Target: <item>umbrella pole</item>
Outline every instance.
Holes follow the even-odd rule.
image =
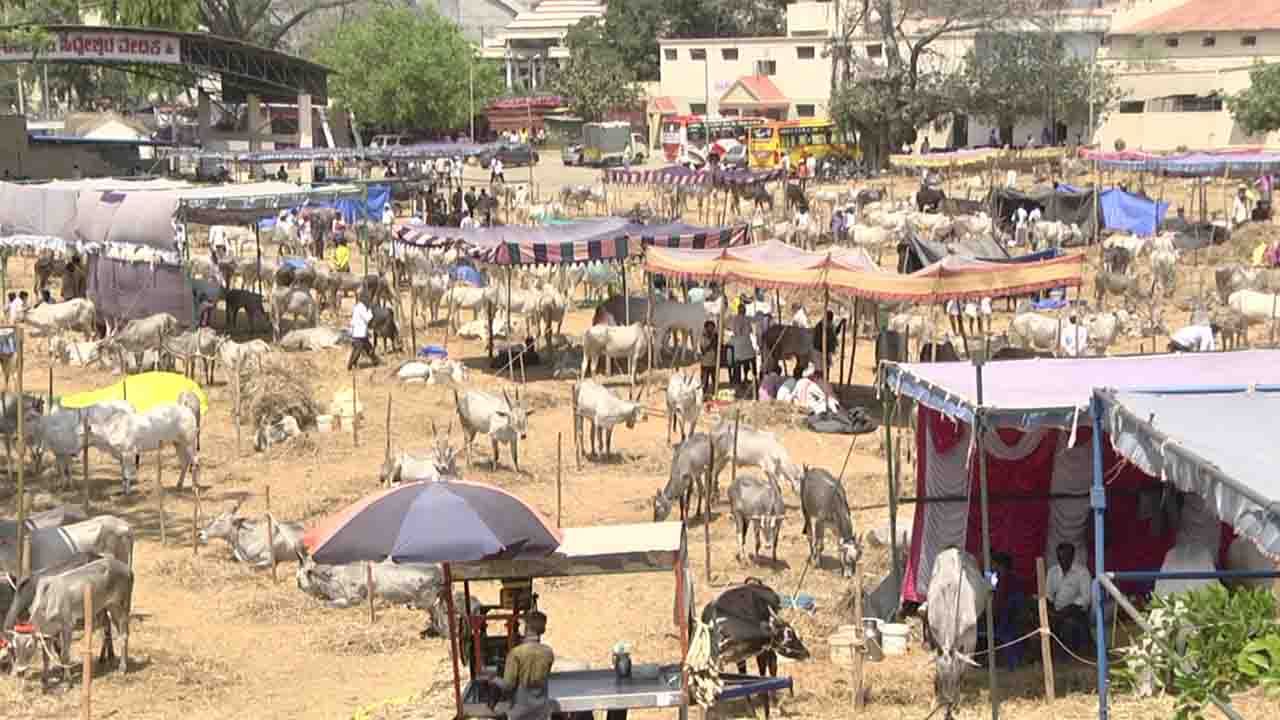
[[[444,588],[448,613],[449,652],[452,666],[454,691],[456,707],[456,717],[463,718],[463,706],[460,683],[460,674],[457,651],[457,637],[455,629],[455,605],[453,600],[451,567],[449,563],[442,563]]]

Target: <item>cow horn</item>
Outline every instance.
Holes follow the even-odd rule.
[[[978,668],[981,666],[969,656],[965,653],[955,652],[956,658],[968,665],[974,668]]]
[[[509,396],[505,388],[502,392],[502,396],[508,407],[512,406]]]

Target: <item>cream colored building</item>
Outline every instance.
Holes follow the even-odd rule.
[[[787,5],[787,34],[782,37],[742,38],[660,39],[661,65],[660,92],[653,104],[670,113],[737,115],[751,114],[788,119],[829,116],[833,65],[827,49],[841,22],[836,14],[841,4],[832,2],[798,2]],[[1109,13],[1085,9],[1067,10],[1054,16],[1055,27],[1069,49],[1081,57],[1095,52],[1109,23]],[[987,142],[991,127],[979,118],[952,117],[924,130],[933,147],[982,145]],[[975,32],[950,33],[929,45],[932,52],[925,62],[928,69],[956,70],[983,36]],[[860,35],[850,39],[852,58],[864,67],[884,63],[884,48],[879,35]],[[1028,135],[1039,139],[1043,123],[1035,121],[1012,128],[1014,140],[1021,143]],[[1071,140],[1086,133],[1084,127],[1064,128]],[[922,31],[930,21],[926,19],[915,23]]]
[[[605,0],[543,0],[525,3],[529,6],[520,12],[504,27],[491,37],[486,36],[481,49],[482,57],[502,62],[508,92],[521,88],[535,91],[548,89],[554,69],[570,56],[563,40],[569,29],[585,18],[593,17],[602,18],[606,10]]]
[[[1259,63],[1280,62],[1280,0],[1187,0],[1178,2],[1139,4],[1120,14],[1099,55],[1099,61],[1114,71],[1126,96],[1117,107],[1111,109],[1094,140],[1109,150],[1122,138],[1128,148],[1155,151],[1220,148],[1230,146],[1280,144],[1280,132],[1264,136],[1248,136],[1233,120],[1223,97],[1249,87],[1249,71]]]

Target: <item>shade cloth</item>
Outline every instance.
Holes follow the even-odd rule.
[[[127,401],[136,412],[143,413],[157,406],[176,403],[182,392],[191,392],[199,398],[202,414],[208,412],[209,407],[207,395],[197,382],[180,374],[167,372],[144,372],[99,389],[66,395],[60,398],[61,406],[67,408],[86,408],[96,404],[122,400]]]
[[[685,551],[685,530],[681,522],[658,522],[633,524],[596,526],[562,529],[562,543],[550,555],[528,556],[452,564],[452,573],[455,580],[488,580],[508,578],[556,577],[672,571]]]
[[[1080,284],[1084,257],[1079,255],[1023,264],[995,263],[952,256],[910,275],[881,271],[863,250],[833,249],[826,252],[808,252],[774,241],[764,243],[725,250],[682,250],[654,247],[646,253],[646,271],[680,278],[700,280],[734,280],[758,287],[795,288],[825,288],[836,294],[880,301],[944,302],[950,299],[965,299],[1022,294],[1049,288]]]
[[[890,163],[897,167],[926,167],[930,168],[953,167],[971,167],[988,163],[1005,164],[1023,162],[1041,162],[1066,156],[1066,149],[1058,147],[1041,147],[1039,148],[994,148],[964,149],[947,152],[916,154],[895,154],[890,156]]]
[[[705,228],[679,223],[656,225],[629,223],[614,230],[603,230],[593,235],[576,239],[566,239],[562,228],[538,229],[518,235],[518,240],[510,240],[507,228],[500,229],[502,241],[483,252],[480,259],[498,265],[559,264],[614,260],[638,256],[648,247],[677,249],[682,248],[697,250],[726,248],[745,243],[749,229],[744,225],[722,228]]]
[[[1273,558],[1280,556],[1280,476],[1275,472],[1274,427],[1280,408],[1280,388],[1240,387],[1228,392],[1142,392],[1101,390],[1094,393],[1101,404],[1103,425],[1109,433],[1114,450],[1148,474],[1205,499],[1215,514]]]
[[[1081,150],[1081,157],[1087,160],[1096,161],[1101,169],[1156,172],[1188,177],[1252,177],[1280,172],[1280,152],[1269,152],[1254,148],[1209,152],[1194,152],[1165,155],[1157,155],[1138,152],[1104,153]]]
[[[773,181],[781,178],[784,171],[780,168],[765,170],[735,169],[708,169],[696,170],[680,165],[674,165],[658,169],[612,169],[604,172],[604,182],[613,184],[690,185],[743,185]]]
[[[303,541],[315,562],[329,564],[390,560],[410,563],[465,562],[505,555],[547,555],[561,544],[561,533],[550,526],[542,515],[517,497],[494,486],[458,481],[409,483],[371,494],[307,531]]]
[[[1228,386],[1280,384],[1280,350],[1252,350],[1222,353],[1191,353],[1120,357],[1008,360],[984,365],[984,400],[987,414],[996,426],[1029,427],[1048,425],[1069,428],[1079,425],[1086,413],[1093,388],[1102,383],[1134,390],[1146,388],[1202,385],[1207,381]],[[966,362],[932,363],[905,363],[885,362],[882,366],[881,386],[965,422],[972,422],[976,405],[976,379],[973,365]]]
[[[181,154],[197,159],[209,159],[249,164],[337,160],[351,161],[356,160],[410,160],[460,157],[467,158],[480,154],[496,146],[496,143],[480,144],[474,143],[429,142],[410,145],[379,148],[296,148],[247,152],[195,150]]]

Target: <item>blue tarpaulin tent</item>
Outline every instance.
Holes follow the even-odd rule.
[[[1115,188],[1102,191],[1100,201],[1106,229],[1128,232],[1141,236],[1155,235],[1156,229],[1163,220],[1169,206],[1169,202],[1159,202]]]
[[[367,190],[367,201],[358,196],[341,198],[330,201],[312,201],[308,204],[313,207],[334,207],[341,213],[344,222],[348,224],[366,220],[376,222],[381,220],[383,207],[392,200],[391,187],[387,185],[368,185]],[[269,217],[259,221],[258,225],[261,230],[266,231],[274,227],[276,217]]]

